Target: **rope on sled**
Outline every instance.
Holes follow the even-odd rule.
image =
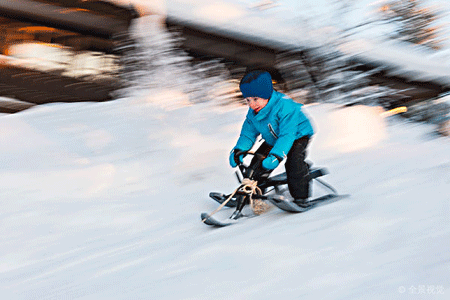
[[[210,217],[216,213],[220,210],[228,203],[241,187],[243,185],[241,185],[231,194],[230,195],[218,208],[209,214],[208,215],[207,217],[202,220],[202,222],[204,222]]]
[[[252,194],[257,194],[262,195],[262,191],[257,185],[257,181],[245,178],[244,178],[240,186],[236,189],[234,191],[217,209],[210,213],[207,217],[202,220],[203,223],[210,217],[222,209],[232,198],[238,191],[245,193],[249,196],[251,206],[254,213],[258,215],[263,213],[267,210],[269,206],[261,200],[256,200],[252,198]]]
[[[259,199],[253,199],[253,195],[255,194],[262,195],[262,191],[261,190],[257,185],[257,181],[248,179],[244,179],[242,183],[243,183],[244,186],[242,188],[243,192],[244,192],[249,195],[250,203],[250,205],[253,211],[256,215],[259,215],[267,211],[269,207],[265,202]]]

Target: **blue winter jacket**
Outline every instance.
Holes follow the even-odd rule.
[[[266,106],[256,114],[250,107],[242,128],[241,133],[235,148],[246,151],[251,149],[258,135],[261,134],[266,143],[273,147],[270,153],[281,159],[286,157],[295,140],[305,136],[310,137],[315,133],[309,120],[302,111],[302,104],[296,102],[280,92],[274,91]]]

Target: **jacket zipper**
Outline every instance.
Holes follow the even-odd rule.
[[[270,123],[268,124],[269,130],[273,136],[277,139],[278,139],[278,136],[275,132],[271,124]]]

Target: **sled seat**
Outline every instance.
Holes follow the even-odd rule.
[[[268,178],[267,184],[274,185],[278,185],[287,184],[287,175],[285,172]],[[308,177],[308,181],[325,175],[329,173],[328,172],[325,168],[314,168],[310,170]]]

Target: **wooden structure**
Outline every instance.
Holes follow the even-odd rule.
[[[0,50],[4,57],[8,57],[10,47],[26,42],[45,43],[50,46],[55,45],[69,49],[75,53],[81,53],[85,51],[94,51],[108,55],[114,55],[116,37],[127,32],[131,22],[137,15],[133,7],[121,7],[105,1],[60,0],[0,0]],[[16,64],[8,64],[8,60],[0,59],[0,96],[8,97],[34,104],[40,104],[54,102],[105,101],[111,99],[111,93],[118,87],[118,78],[113,76],[106,77],[84,76],[68,76],[59,71],[48,71],[30,68]],[[0,112],[10,112],[15,109],[0,107]],[[18,106],[17,110],[21,110],[24,106]]]

